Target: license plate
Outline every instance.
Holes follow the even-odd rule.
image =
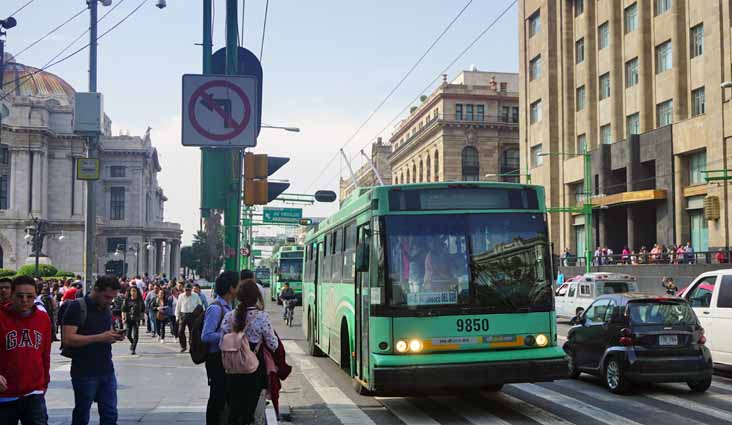
[[[678,336],[676,335],[660,335],[659,338],[659,345],[665,346],[674,345],[678,345]]]

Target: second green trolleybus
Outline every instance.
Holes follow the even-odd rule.
[[[552,286],[552,272],[544,194],[542,187],[503,183],[432,183],[361,188],[345,201],[338,212],[306,233],[303,285],[303,325],[311,355],[330,355],[352,379],[358,391],[386,394],[432,393],[469,388],[497,391],[506,383],[549,381],[568,377],[568,366],[564,351],[558,345]]]
[[[271,275],[272,284],[270,291],[271,300],[280,304],[279,295],[283,287],[284,283],[288,283],[297,298],[299,304],[301,304],[302,298],[302,285],[303,247],[299,245],[287,245],[280,248],[272,257],[273,269]]]

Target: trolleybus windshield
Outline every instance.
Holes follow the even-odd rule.
[[[285,258],[280,259],[279,268],[279,282],[300,282],[302,279],[302,258]]]
[[[384,220],[390,297],[389,304],[393,307],[417,308],[459,306],[474,306],[497,312],[548,311],[552,309],[551,280],[548,257],[546,224],[542,215],[535,213],[491,213],[487,214],[385,216]]]

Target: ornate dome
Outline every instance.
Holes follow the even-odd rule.
[[[51,73],[44,71],[40,71],[36,68],[18,63],[17,63],[12,55],[6,53],[5,58],[5,64],[2,91],[16,96],[49,98],[64,99],[62,103],[69,104],[73,104],[73,98],[75,94],[75,90],[65,81],[59,77]]]

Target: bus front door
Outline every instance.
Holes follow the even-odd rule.
[[[357,365],[355,372],[360,380],[365,382],[369,382],[369,322],[370,302],[369,271],[361,272],[356,271],[355,280],[355,305],[356,309],[355,346]],[[357,245],[365,244],[370,250],[371,238],[369,225],[367,224],[358,228],[357,237]]]

